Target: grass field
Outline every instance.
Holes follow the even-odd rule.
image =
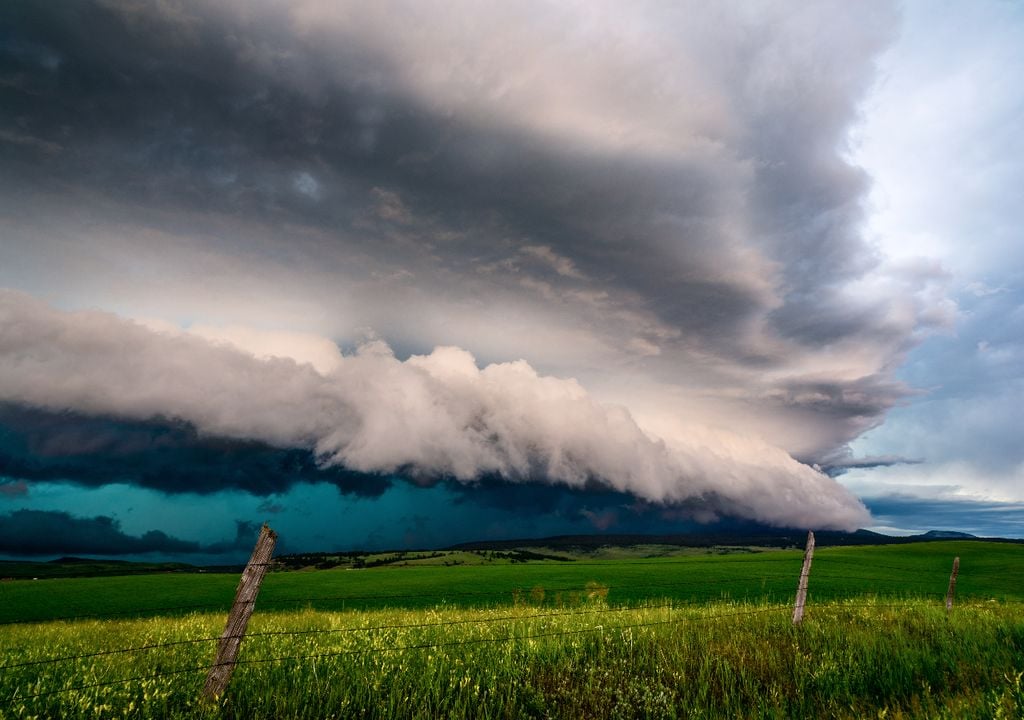
[[[163,575],[7,582],[0,584],[0,665],[0,718],[55,717],[323,717],[516,718],[523,717],[1024,718],[1024,547],[959,541],[884,547],[830,548],[816,552],[807,617],[801,628],[790,625],[791,601],[801,557],[793,552],[643,559],[276,573],[267,577],[229,692],[216,707],[196,702],[225,615],[208,609],[140,612],[151,617],[21,623],[15,621],[83,613],[106,613],[210,602],[228,606],[238,577],[223,575]],[[942,602],[953,555],[962,557],[957,605],[947,618]],[[177,643],[123,654],[113,650]]]
[[[328,610],[390,608],[428,608],[443,603],[465,607],[485,607],[509,604],[541,586],[548,604],[569,603],[590,582],[608,588],[607,600],[614,604],[661,597],[690,602],[717,600],[790,601],[794,592],[803,554],[797,550],[754,553],[561,562],[553,561],[452,566],[386,566],[369,569],[269,573],[258,601],[261,609],[284,610],[309,607]],[[948,541],[903,545],[819,549],[815,555],[810,592],[813,601],[866,595],[943,598],[954,555],[962,558],[958,590],[962,596],[1024,601],[1024,545]],[[11,581],[0,583],[0,622],[124,612],[136,616],[179,614],[200,610],[227,610],[233,598],[238,575],[212,573]]]

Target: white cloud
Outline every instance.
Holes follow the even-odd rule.
[[[94,312],[63,313],[25,295],[6,291],[0,294],[0,400],[50,409],[142,420],[159,415],[191,422],[203,434],[260,440],[277,446],[312,448],[323,461],[366,472],[402,472],[426,482],[442,476],[470,483],[483,474],[500,474],[510,481],[533,479],[582,488],[592,479],[650,502],[693,503],[697,508],[783,525],[854,528],[869,520],[863,506],[837,483],[762,441],[692,425],[659,438],[643,430],[624,407],[599,403],[575,380],[541,376],[524,361],[490,364],[481,370],[468,352],[448,346],[400,362],[382,341],[371,341],[326,373],[288,359],[258,359],[247,352],[191,334],[165,334],[109,314]],[[264,348],[267,337],[234,330],[231,336]]]
[[[526,245],[519,249],[521,253],[528,255],[541,261],[552,268],[561,276],[581,280],[586,278],[576,267],[572,260],[553,251],[549,246]]]
[[[248,352],[259,359],[280,358],[288,358],[301,363],[307,363],[323,374],[334,371],[341,365],[342,355],[336,344],[325,338],[313,334],[283,331],[261,330],[239,325],[229,325],[221,326],[205,324],[195,324],[186,329],[188,333],[202,338],[214,344],[223,343]]]
[[[320,185],[312,175],[307,172],[300,172],[295,177],[293,181],[293,185],[296,191],[314,200],[319,200],[321,196],[321,192]]]
[[[965,459],[905,465],[897,465],[867,469],[854,469],[840,477],[840,482],[861,497],[874,497],[897,493],[912,497],[928,499],[985,501],[997,503],[1024,503],[1024,462],[1014,466],[999,468],[986,467]]]

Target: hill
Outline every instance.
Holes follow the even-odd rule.
[[[645,545],[673,546],[696,548],[727,547],[797,548],[804,547],[807,535],[805,530],[759,528],[753,531],[658,535],[630,535],[603,534],[555,536],[542,538],[468,542],[454,545],[447,550],[507,550],[533,548],[585,551],[611,546],[627,547]],[[838,531],[814,531],[817,547],[829,547],[904,544],[952,539],[985,542],[1024,543],[1024,539],[984,538],[961,532],[932,530],[922,534],[906,536],[892,536],[862,529],[850,533]]]
[[[277,570],[327,569],[341,567],[360,569],[387,566],[509,564],[554,561],[568,562],[587,559],[616,559],[666,557],[690,554],[696,551],[710,551],[715,554],[804,548],[806,531],[758,527],[741,530],[668,535],[610,534],[572,535],[547,537],[466,542],[441,549],[375,551],[353,550],[288,554],[274,557]],[[70,556],[47,561],[0,560],[0,580],[87,577],[175,573],[239,573],[244,564],[202,566],[181,562],[135,562],[112,559],[83,558]],[[862,529],[854,532],[815,531],[816,545],[820,547],[848,547],[878,545],[895,545],[954,540],[984,543],[992,542],[1024,544],[1024,539],[983,538],[956,531],[934,530],[912,536],[891,536]]]

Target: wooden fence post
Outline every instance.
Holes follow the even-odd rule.
[[[957,555],[954,559],[946,597],[946,608],[947,614],[952,610],[955,591],[959,568],[959,558]]]
[[[807,592],[808,580],[812,562],[815,543],[813,532],[809,530],[805,551],[802,568],[799,581],[792,622],[795,625],[802,623]]]
[[[264,523],[250,559],[242,574],[223,634],[219,640],[215,662],[208,673],[203,691],[203,697],[210,701],[222,695],[226,688],[233,672],[237,656],[263,579],[266,573],[276,542],[277,534]]]

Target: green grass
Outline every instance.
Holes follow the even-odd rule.
[[[1024,604],[991,602],[957,608],[949,618],[939,602],[857,600],[812,605],[803,627],[791,626],[789,606],[717,602],[703,606],[615,608],[596,600],[571,609],[555,610],[525,606],[485,609],[263,612],[255,615],[228,693],[217,706],[204,706],[197,701],[214,643],[176,645],[137,653],[89,657],[51,665],[5,668],[0,676],[0,718],[63,717],[289,718],[293,717],[384,718],[673,718],[821,718],[967,718],[1020,717],[1024,710],[1020,674],[1024,669]],[[223,617],[199,613],[188,617],[10,626],[0,631],[7,665],[108,649],[217,636]],[[129,683],[71,689],[125,678],[141,678]],[[315,634],[270,634],[313,629],[334,631]],[[162,677],[148,677],[188,667],[198,669]],[[35,699],[23,695],[68,690]]]
[[[213,661],[214,641],[221,631],[238,577],[224,574],[176,574],[2,582],[0,588],[0,683],[0,718],[88,717],[273,718],[299,717],[520,718],[537,717],[1024,718],[1024,546],[945,541],[910,545],[819,549],[815,557],[805,624],[795,629],[789,619],[802,553],[793,551],[592,561],[405,567],[272,573],[265,581],[229,692],[215,708],[196,704],[206,667]],[[942,604],[954,555],[962,558],[956,608],[948,618]],[[113,653],[33,666],[21,663],[178,641],[191,642],[132,653]],[[144,617],[32,622],[20,621],[123,610]],[[161,611],[152,608],[208,604],[217,609]],[[130,683],[80,687],[137,677]]]
[[[653,597],[692,602],[719,600],[790,601],[794,592],[803,554],[797,550],[759,553],[566,562],[551,561],[514,564],[440,566],[386,566],[361,570],[338,569],[322,571],[272,573],[267,576],[259,601],[260,608],[280,610],[311,607],[328,610],[388,608],[428,608],[443,602],[468,608],[508,604],[539,586],[544,588],[548,604],[567,603],[591,581],[609,588],[609,603],[636,602]],[[1024,545],[946,541],[903,545],[819,549],[816,553],[810,584],[812,601],[863,595],[940,598],[944,597],[953,556],[961,556],[960,596],[1024,601]],[[141,616],[174,613],[163,608],[185,606],[178,614],[196,609],[226,611],[233,597],[238,575],[210,573],[13,581],[0,582],[0,622],[112,613],[129,613]]]

